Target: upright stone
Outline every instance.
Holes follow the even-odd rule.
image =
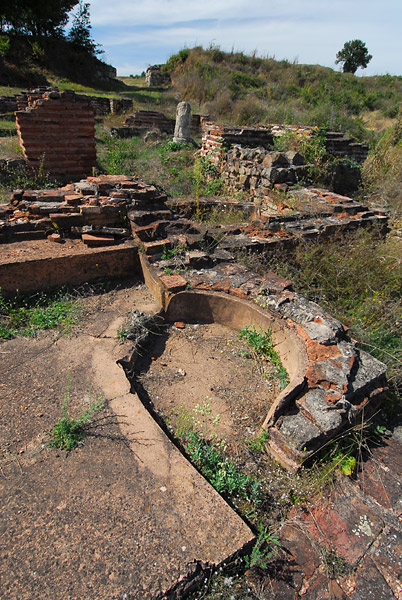
[[[189,102],[180,102],[177,107],[175,128],[173,141],[178,142],[191,142],[191,125],[192,127],[191,108]]]

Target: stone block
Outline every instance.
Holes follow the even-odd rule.
[[[328,402],[325,392],[319,389],[313,389],[297,400],[297,404],[305,415],[314,422],[317,427],[326,435],[330,435],[335,433],[341,428],[345,420],[345,409],[333,409]]]
[[[177,292],[182,290],[186,288],[187,282],[181,275],[175,274],[173,275],[164,275],[160,277],[160,279],[169,292]]]
[[[109,246],[115,244],[115,240],[113,236],[110,236],[94,234],[84,233],[82,236],[82,240],[86,245],[91,246]]]
[[[284,153],[278,152],[269,152],[264,158],[262,162],[262,166],[266,169],[273,167],[289,167],[290,163],[288,156]]]
[[[320,430],[300,412],[292,415],[287,415],[282,418],[279,427],[279,431],[281,435],[286,437],[289,442],[296,451],[301,452],[305,449],[309,450],[311,447],[322,435]]]
[[[390,588],[379,570],[371,559],[366,559],[363,563],[357,574],[354,590],[347,596],[349,600],[395,600],[396,597]]]

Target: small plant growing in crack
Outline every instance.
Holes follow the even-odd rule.
[[[259,532],[257,538],[250,555],[244,557],[246,567],[249,568],[257,567],[262,569],[266,569],[268,559],[272,557],[273,553],[272,545],[280,546],[279,539],[271,534],[266,527],[263,527],[262,523],[259,523]]]
[[[287,372],[281,361],[279,355],[274,348],[274,342],[272,338],[272,332],[269,328],[266,332],[261,329],[257,331],[253,328],[248,326],[239,331],[239,336],[244,339],[251,350],[251,353],[254,359],[262,359],[269,360],[275,368],[275,375],[280,381],[283,390],[289,382],[289,377]]]
[[[73,418],[68,413],[68,405],[70,400],[69,393],[69,382],[62,403],[62,415],[53,428],[48,432],[50,436],[47,446],[57,448],[69,452],[83,443],[84,439],[88,433],[88,428],[91,423],[94,413],[102,409],[104,405],[104,399],[100,398],[95,402],[91,402],[88,408],[80,416]]]

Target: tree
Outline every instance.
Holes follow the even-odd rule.
[[[28,34],[36,36],[62,36],[64,27],[68,20],[68,13],[78,2],[78,0],[49,0],[38,2],[38,0],[2,0],[0,10],[0,31],[8,32],[18,34]]]
[[[92,27],[90,21],[89,3],[80,0],[76,13],[74,15],[72,26],[68,35],[66,38],[77,46],[86,50],[94,55],[103,53],[103,51],[99,49],[99,45],[95,43],[91,36],[91,29]]]
[[[363,41],[356,39],[357,40],[352,40],[345,43],[343,49],[337,52],[335,64],[343,63],[343,72],[352,73],[354,74],[359,67],[366,68],[372,57],[368,52],[366,45]]]

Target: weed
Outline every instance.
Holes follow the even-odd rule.
[[[269,360],[273,365],[275,369],[275,376],[280,380],[282,388],[286,387],[286,386],[289,381],[289,377],[286,370],[282,364],[279,356],[274,347],[271,329],[265,332],[261,330],[257,331],[250,327],[245,327],[239,331],[239,336],[245,339],[252,351],[255,358],[264,359]]]
[[[48,432],[50,436],[47,446],[57,448],[68,452],[82,444],[87,432],[88,426],[91,422],[93,414],[103,408],[104,404],[104,399],[100,397],[97,401],[90,404],[88,409],[83,412],[79,417],[71,418],[68,413],[69,395],[69,382],[62,403],[62,415],[52,430]]]
[[[255,438],[248,441],[248,446],[249,446],[251,450],[255,451],[262,452],[264,451],[266,447],[266,443],[269,438],[269,433],[265,430],[263,430],[259,436]]]
[[[364,455],[369,455],[371,446],[379,444],[386,430],[385,426],[373,420],[369,420],[358,424],[350,428],[327,443],[313,458],[314,462],[313,467],[318,468],[318,482],[326,481],[337,470],[348,476],[352,476],[360,465]]]
[[[342,577],[351,573],[352,568],[338,553],[335,548],[321,548],[321,559],[327,573],[330,578],[334,579],[338,577]]]
[[[7,339],[11,338],[17,335],[28,336],[34,336],[39,331],[58,327],[62,327],[67,333],[78,318],[78,304],[71,295],[62,290],[57,292],[47,294],[43,292],[30,296],[19,296],[9,299],[0,295],[0,338]]]
[[[182,437],[181,441],[192,462],[199,468],[201,472],[216,490],[225,497],[233,499],[237,497],[252,503],[258,503],[261,501],[260,494],[260,489],[258,483],[253,481],[250,476],[243,473],[237,468],[233,461],[224,456],[224,446],[221,442],[218,446],[205,439],[195,429],[189,428]]]
[[[161,260],[170,260],[185,253],[186,249],[186,247],[182,244],[178,243],[172,248],[167,248],[165,247],[161,256]]]
[[[158,328],[157,319],[154,315],[148,315],[141,312],[136,309],[134,309],[126,320],[125,323],[120,326],[117,333],[117,338],[121,344],[128,340],[132,340],[134,344],[138,344],[151,333],[156,333],[155,331],[151,331],[151,326],[154,330]]]
[[[257,539],[249,556],[245,556],[245,563],[247,568],[257,567],[262,569],[266,569],[268,559],[271,558],[273,551],[271,545],[280,546],[279,539],[271,534],[265,526],[264,528],[262,523],[259,523],[259,531]]]

